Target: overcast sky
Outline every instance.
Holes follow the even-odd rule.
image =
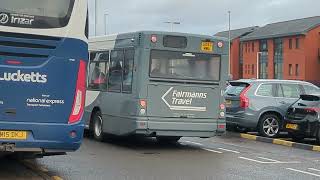
[[[181,25],[174,25],[174,31],[212,35],[220,31],[228,30],[228,10],[231,10],[231,27],[233,29],[257,25],[262,26],[269,23],[320,15],[320,0],[89,0],[90,22],[90,35],[95,36],[95,1],[97,1],[97,35],[103,35],[105,32],[105,21],[104,14],[108,12],[108,30],[109,34],[141,30],[149,30],[170,31],[170,25],[163,23],[166,21],[180,21]]]

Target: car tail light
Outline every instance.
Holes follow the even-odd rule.
[[[308,113],[320,113],[320,108],[307,108],[304,110]]]
[[[249,97],[248,99],[246,92],[247,94],[247,92],[251,87],[251,85],[250,85],[247,87],[241,92],[240,97],[240,107],[243,108],[248,108],[249,106]]]
[[[80,62],[77,79],[75,94],[73,104],[71,115],[70,115],[68,123],[71,124],[72,124],[76,123],[80,121],[83,115],[84,110],[85,98],[86,88],[85,84],[86,80],[86,65],[85,61],[81,60],[80,61]]]

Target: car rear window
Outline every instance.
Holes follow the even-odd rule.
[[[296,107],[320,107],[320,96],[312,95],[301,95],[300,98],[295,104]]]
[[[245,83],[231,83],[231,85],[227,88],[226,93],[227,95],[232,96],[239,96],[244,89],[249,85]]]

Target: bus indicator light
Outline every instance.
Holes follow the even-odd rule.
[[[156,43],[157,41],[157,36],[156,35],[152,35],[151,38],[151,42]]]
[[[23,63],[21,61],[13,60],[7,60],[6,63],[12,65],[19,65]]]
[[[146,100],[140,100],[140,106],[145,109],[147,107],[147,103]]]

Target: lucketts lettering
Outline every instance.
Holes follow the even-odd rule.
[[[16,73],[12,73],[4,72],[2,77],[0,77],[0,81],[5,81],[22,82],[40,83],[46,83],[47,81],[47,75],[42,75],[38,72],[31,72],[30,74],[26,73],[21,73],[21,72],[19,69]]]

